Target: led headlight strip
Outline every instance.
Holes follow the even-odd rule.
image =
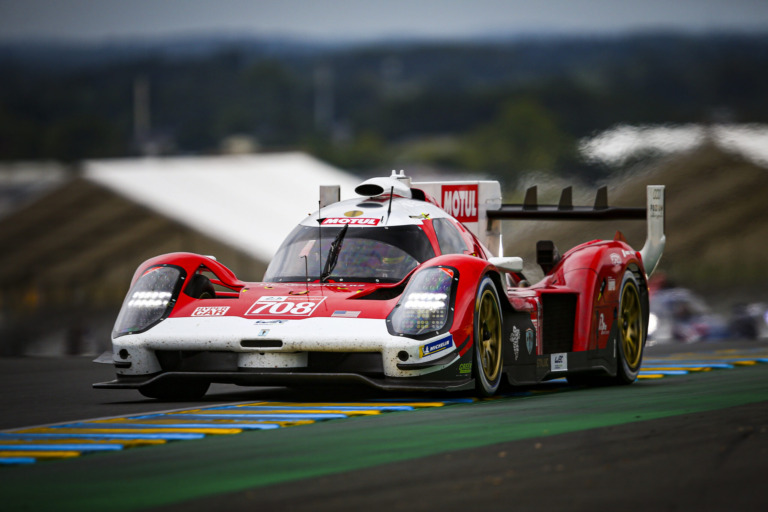
[[[146,307],[151,308],[164,307],[168,305],[172,296],[172,292],[158,291],[137,291],[132,294],[131,299],[125,304],[129,307]]]
[[[424,269],[416,273],[406,288],[401,300],[387,319],[387,326],[392,334],[401,335],[406,335],[417,338],[433,336],[443,332],[450,328],[453,315],[453,305],[455,297],[455,284],[458,280],[458,271],[451,267],[438,266]]]
[[[172,309],[185,278],[186,273],[182,268],[171,265],[162,265],[147,269],[137,281],[128,293],[119,314],[112,333],[114,337],[146,331],[169,315]]]

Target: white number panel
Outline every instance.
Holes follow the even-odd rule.
[[[311,315],[319,305],[324,301],[325,297],[288,296],[266,296],[258,299],[249,309],[246,313],[246,316],[277,316],[306,317]]]

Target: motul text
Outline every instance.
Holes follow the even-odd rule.
[[[461,222],[478,222],[477,204],[478,185],[444,185],[442,188],[442,208],[448,213]]]
[[[379,219],[375,218],[327,218],[323,220],[322,225],[344,225],[371,226],[375,226],[379,223]]]

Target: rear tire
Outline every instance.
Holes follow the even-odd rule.
[[[481,282],[476,295],[474,321],[474,363],[473,368],[477,394],[488,397],[494,395],[500,386],[503,370],[503,360],[502,319],[498,293],[492,279],[486,276]]]
[[[626,271],[622,283],[617,322],[619,322],[617,345],[617,374],[615,380],[617,384],[631,384],[636,380],[640,370],[644,348],[646,342],[647,334],[645,327],[647,323],[643,317],[643,308],[640,296],[640,290],[635,275],[630,271]]]

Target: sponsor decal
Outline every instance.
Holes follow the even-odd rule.
[[[615,278],[611,277],[610,277],[608,278],[607,279],[607,285],[608,291],[615,291],[616,289],[616,282]]]
[[[623,250],[621,250],[622,256],[626,258],[627,257],[633,255],[634,253],[633,251]]]
[[[512,331],[510,335],[510,342],[512,343],[515,360],[517,361],[519,354],[519,349],[520,331],[517,326],[513,326]]]
[[[610,253],[610,259],[612,264],[615,265],[620,265],[622,261],[620,256],[616,253]]]
[[[345,217],[358,217],[364,214],[364,212],[359,210],[354,210],[346,212],[344,214]]]
[[[556,354],[551,354],[551,369],[553,372],[558,371],[567,371],[567,353],[558,353]]]
[[[550,360],[546,357],[540,357],[538,358],[537,359],[537,368],[544,368],[548,369]]]
[[[217,306],[213,307],[199,307],[194,310],[191,315],[196,317],[211,316],[225,316],[227,312],[230,308],[229,306]]]
[[[652,191],[652,195],[650,203],[650,208],[651,218],[661,218],[663,215],[663,189],[655,189]]]
[[[604,314],[600,313],[598,322],[598,326],[599,334],[602,336],[607,335],[609,332],[607,325],[605,321]]]
[[[288,322],[285,320],[256,320],[252,323],[255,325],[274,325],[286,323]]]
[[[532,353],[534,347],[535,341],[535,335],[533,330],[531,329],[527,329],[526,332],[526,348],[529,355]]]
[[[327,218],[322,221],[322,225],[342,225],[365,226],[376,226],[381,220],[377,218],[347,218],[343,217],[341,218]]]
[[[471,373],[472,369],[472,362],[468,362],[466,363],[461,363],[459,366],[459,373],[462,374],[466,374]]]
[[[348,318],[356,318],[360,315],[360,311],[334,311],[331,316],[333,317]]]
[[[449,214],[461,222],[478,222],[478,216],[477,206],[478,196],[478,185],[442,185],[442,208]]]
[[[426,357],[445,350],[453,347],[453,339],[451,335],[447,337],[419,347],[419,354],[420,358]]]
[[[318,298],[314,297],[278,296],[266,296],[258,299],[248,310],[245,314],[247,316],[253,316],[257,315],[261,316],[282,315],[294,317],[308,317],[313,313],[320,303],[324,301],[325,297]]]
[[[267,336],[270,331],[269,329],[261,329],[257,334],[258,337],[263,337]]]

